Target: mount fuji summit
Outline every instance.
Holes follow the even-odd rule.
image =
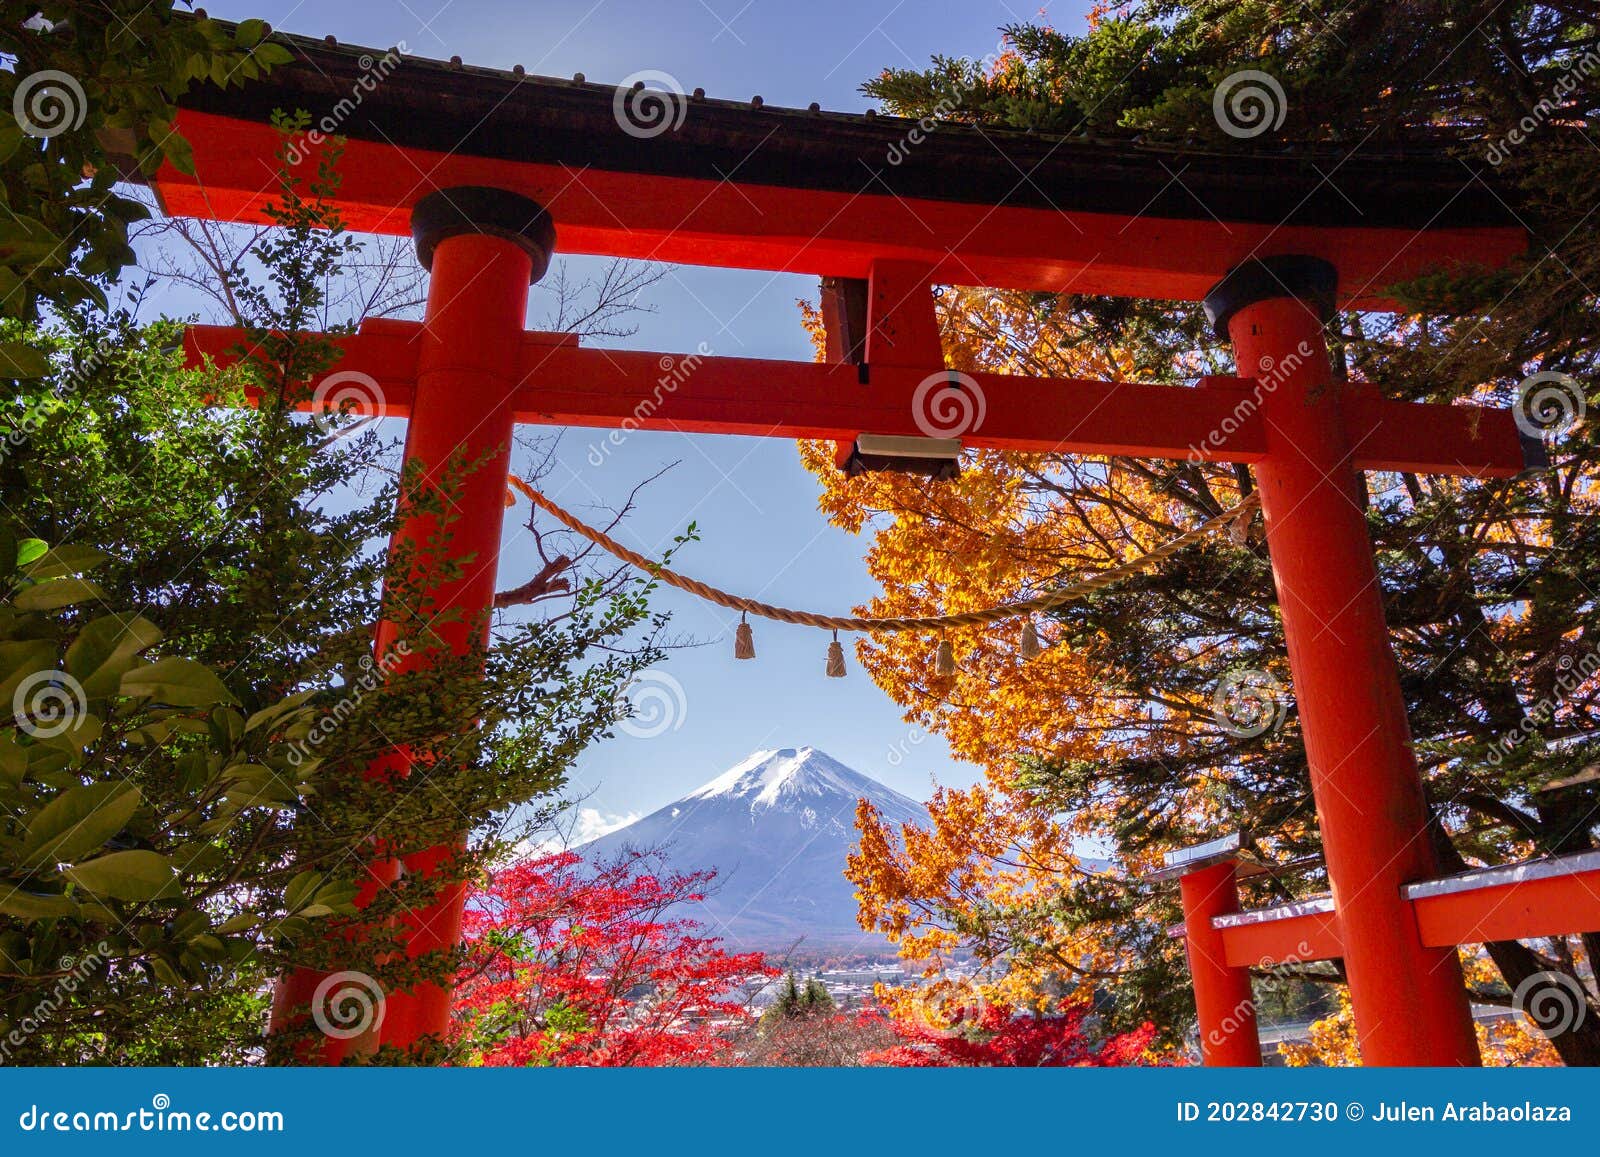
[[[581,847],[584,856],[598,862],[631,850],[661,849],[672,868],[685,871],[713,868],[719,873],[706,900],[688,913],[735,950],[782,949],[800,942],[806,948],[881,950],[885,941],[858,928],[853,885],[843,875],[847,856],[856,841],[854,819],[858,798],[870,800],[890,824],[927,822],[924,806],[811,747],[759,751],[681,799]]]

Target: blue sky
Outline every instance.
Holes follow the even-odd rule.
[[[921,66],[934,54],[982,58],[998,45],[1000,25],[1040,18],[1068,30],[1081,26],[1084,4],[1034,6],[982,0],[616,0],[351,0],[335,5],[299,0],[213,0],[205,6],[214,17],[267,19],[277,29],[377,47],[404,43],[407,53],[560,76],[582,71],[590,81],[612,81],[651,68],[712,96],[850,111],[869,107],[856,86],[886,66]],[[976,768],[954,761],[942,741],[917,733],[853,662],[845,680],[824,678],[825,633],[771,623],[756,623],[757,661],[732,660],[732,615],[668,591],[660,604],[674,613],[674,628],[708,644],[674,652],[661,668],[682,690],[664,684],[673,721],[650,738],[622,734],[582,757],[573,785],[602,816],[641,815],[685,793],[759,747],[814,746],[916,798],[926,798],[932,782],[961,786],[979,778]],[[646,552],[659,553],[693,518],[702,540],[679,554],[680,568],[709,582],[780,604],[841,613],[874,593],[861,558],[867,542],[829,527],[816,510],[818,482],[801,469],[793,442],[636,433],[607,455],[590,455],[602,432],[571,430],[548,483],[552,497],[582,514],[621,501],[636,483],[672,461],[679,465],[645,491],[619,538]],[[623,347],[690,353],[703,343],[718,355],[808,360],[812,355],[794,302],[816,296],[816,279],[783,274],[676,267],[641,299],[653,310]],[[522,507],[507,516],[501,587],[523,581],[533,567]],[[597,265],[594,259],[573,258],[574,273]],[[536,286],[532,314],[543,309]]]

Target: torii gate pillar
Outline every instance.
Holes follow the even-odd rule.
[[[1388,634],[1365,516],[1365,492],[1345,431],[1322,330],[1333,309],[1336,271],[1315,257],[1276,257],[1247,263],[1230,272],[1204,299],[1208,317],[1234,343],[1239,374],[1258,379],[1268,455],[1255,468],[1330,882],[1343,936],[1344,956],[1362,1059],[1368,1065],[1440,1066],[1481,1064],[1461,970],[1454,948],[1426,948],[1402,886],[1434,876],[1436,867],[1426,828],[1427,808]]]
[[[413,574],[424,593],[424,606],[406,609],[436,622],[425,630],[453,654],[465,655],[487,640],[494,595],[514,420],[512,402],[518,388],[529,286],[546,273],[556,234],[544,207],[523,196],[492,188],[458,187],[435,192],[417,204],[411,217],[420,262],[431,273],[425,317],[418,340],[416,377],[405,446],[405,463],[422,465],[425,484],[437,486],[448,477],[459,489],[447,528],[432,514],[414,514],[396,530],[390,552],[405,551],[415,560]],[[429,1036],[443,1037],[450,1025],[450,986],[428,985],[386,995],[380,1043],[406,1048]],[[455,949],[460,937],[466,886],[457,883],[430,905],[404,917],[408,955]],[[275,1023],[308,1007],[324,974],[301,969],[282,979],[275,1003]],[[424,876],[460,850],[448,843],[372,867],[375,880],[393,879],[397,872]],[[422,753],[394,752],[382,770],[426,774]],[[387,615],[378,628],[376,650],[383,656],[396,641],[398,628]],[[436,551],[440,532],[448,536],[448,553],[460,572],[446,578]],[[322,1048],[323,1062],[338,1062],[347,1042],[329,1041]],[[412,653],[397,668],[427,662],[427,655]],[[380,852],[385,833],[376,832]]]
[[[1186,947],[1195,999],[1203,1063],[1208,1066],[1259,1067],[1262,1061],[1253,988],[1249,968],[1228,964],[1222,933],[1211,923],[1215,917],[1240,911],[1236,876],[1238,861],[1231,855],[1224,859],[1180,876]]]

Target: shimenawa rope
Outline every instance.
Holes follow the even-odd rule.
[[[1260,502],[1255,492],[1228,509],[1139,556],[1056,589],[1034,597],[979,610],[936,616],[876,618],[826,615],[776,606],[733,594],[671,570],[626,547],[602,531],[583,522],[514,474],[508,481],[536,506],[576,533],[625,562],[678,589],[725,608],[773,620],[835,631],[870,632],[933,631],[990,624],[1065,604],[1115,584],[1153,566],[1211,534],[1250,516]]]

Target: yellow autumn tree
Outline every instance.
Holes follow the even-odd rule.
[[[906,959],[932,975],[958,948],[983,962],[990,995],[1019,1005],[1088,984],[1112,998],[1113,1024],[1153,1020],[1176,1037],[1191,1014],[1173,887],[1146,882],[1163,852],[1242,829],[1250,854],[1285,867],[1248,884],[1250,905],[1298,898],[1324,890],[1314,809],[1265,545],[1257,525],[1244,541],[1213,537],[1134,579],[1036,620],[1047,650],[1029,663],[1019,659],[1020,622],[948,633],[959,663],[954,675],[936,674],[933,633],[859,639],[858,661],[916,725],[946,738],[955,754],[985,770],[981,786],[935,796],[927,825],[892,831],[868,808],[858,817],[862,843],[849,863],[864,926],[888,933]],[[1553,538],[1548,507],[1507,519],[1510,487],[1388,475],[1370,479],[1379,559],[1425,772],[1439,801],[1440,857],[1448,870],[1524,857],[1549,846],[1550,833],[1584,834],[1552,819],[1571,799],[1526,796],[1527,771],[1484,775],[1485,758],[1537,671],[1487,660],[1530,644],[1564,648],[1560,601],[1539,613],[1515,604],[1498,577],[1504,568],[1547,558]],[[935,615],[978,609],[1039,593],[1133,557],[1235,504],[1252,488],[1248,470],[1218,464],[970,451],[953,482],[883,472],[848,479],[834,468],[832,445],[802,444],[802,457],[822,483],[820,508],[835,525],[871,536],[865,560],[882,593],[858,611],[871,616]],[[1176,382],[1232,368],[1189,310],[1162,317],[1068,297],[943,288],[935,299],[948,363],[958,369],[1030,375]],[[1410,317],[1334,340],[1345,374],[1382,373],[1389,357],[1404,365],[1423,327]],[[1336,970],[1311,965],[1276,977],[1304,1008],[1327,1007],[1341,982]],[[1518,968],[1566,968],[1560,956],[1515,943],[1491,948]],[[1583,463],[1559,504],[1593,508],[1593,470]],[[1557,711],[1579,719],[1595,704],[1593,679],[1563,699]],[[1240,684],[1255,691],[1241,704],[1224,691]],[[1086,849],[1111,856],[1110,868],[1087,862]],[[821,355],[819,316],[805,311]]]
[[[1561,1060],[1548,1039],[1525,1017],[1508,1008],[1506,1015],[1476,1024],[1476,1033],[1485,1065],[1493,1067],[1544,1067],[1560,1065]],[[1284,1043],[1278,1050],[1289,1067],[1329,1066],[1336,1067],[1356,1066],[1360,1063],[1353,1013],[1347,991],[1339,990],[1335,1012],[1309,1025],[1306,1042]],[[1493,965],[1482,953],[1462,952],[1463,964],[1469,983],[1488,985],[1493,983]]]
[[[926,977],[937,978],[952,955],[969,945],[982,918],[981,904],[954,905],[949,899],[959,896],[994,904],[1025,901],[1035,909],[1080,870],[1067,830],[1048,815],[1010,806],[1003,797],[980,786],[967,790],[938,789],[929,805],[931,824],[891,835],[867,800],[857,805],[861,844],[849,859],[848,873],[860,890],[862,924],[882,931],[898,942],[902,956],[921,965]],[[1008,940],[1003,950],[1013,956],[1007,967],[978,976],[966,997],[1016,1008],[1043,1008],[1055,994],[1047,979],[1055,974],[1088,975],[1096,956],[1092,943],[1073,944],[1065,937],[1050,936],[1028,940]],[[923,1000],[920,989],[886,988],[879,995],[894,1014],[902,1017]]]
[[[1063,814],[1032,784],[1029,771],[1043,759],[1066,767],[1194,754],[1215,745],[1213,688],[1201,679],[1154,703],[1136,685],[1106,677],[1105,656],[1075,640],[1070,621],[1039,622],[1045,653],[1025,664],[1018,657],[1021,622],[947,634],[959,661],[954,676],[936,676],[933,658],[940,636],[914,634],[861,640],[857,657],[874,680],[907,709],[907,719],[946,738],[957,755],[986,769],[985,785],[935,794],[928,827],[889,832],[869,808],[858,817],[863,841],[848,870],[860,893],[862,923],[894,937],[904,957],[933,974],[958,946],[992,965],[986,996],[1024,1007],[1086,981],[1128,978],[1132,991],[1171,991],[1179,960],[1163,930],[1175,917],[1170,894],[1151,896],[1124,877],[1153,865],[1138,855],[1112,872],[1084,867],[1077,850],[1108,835],[1109,812],[1097,808]],[[986,451],[969,454],[960,478],[944,485],[888,472],[847,479],[833,469],[831,445],[804,444],[801,455],[824,483],[821,507],[836,526],[875,532],[866,562],[884,593],[861,611],[874,615],[924,615],[972,610],[1041,592],[1071,577],[1126,561],[1240,500],[1240,481],[1214,472],[1175,492],[1167,478],[1138,463]],[[937,303],[949,363],[962,370],[1111,379],[1147,375],[1149,367],[1100,332],[1095,321],[1063,299],[946,289]],[[1191,831],[1224,822],[1227,799],[1202,777],[1167,794],[1163,807]],[[1092,913],[1136,911],[1144,917],[1110,922],[1085,917]],[[1246,555],[1257,584],[1266,578],[1260,563]],[[820,318],[809,310],[807,319],[820,345]]]

